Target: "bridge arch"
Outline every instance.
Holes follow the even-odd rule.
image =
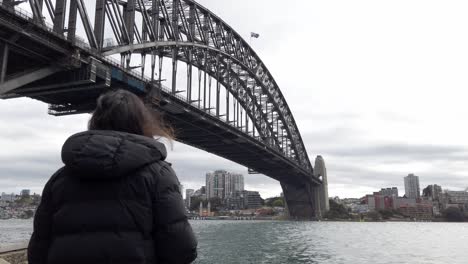
[[[273,119],[278,119],[285,136],[289,141],[289,157],[308,170],[313,171],[299,132],[285,99],[271,74],[258,56],[242,37],[221,19],[197,3],[191,0],[170,0],[168,1],[144,1],[145,5],[141,5],[136,9],[145,17],[145,7],[147,14],[159,17],[157,24],[147,23],[143,25],[153,34],[147,34],[147,39],[141,38],[135,42],[121,42],[114,46],[108,47],[102,47],[103,55],[121,54],[129,62],[130,55],[135,53],[153,56],[158,55],[173,59],[173,61],[181,60],[180,48],[187,51],[191,49],[206,49],[206,51],[213,51],[234,62],[242,68],[243,73],[251,82],[246,81],[245,90],[250,91],[252,100],[258,103],[263,97],[266,104],[271,104],[272,109],[267,105],[258,109],[266,114],[261,116],[265,119],[263,124],[268,124],[269,132],[260,130],[264,138],[274,137],[277,132],[273,131]],[[275,148],[280,148],[278,138],[266,143]],[[185,61],[190,67],[194,60],[188,56],[190,52],[185,52]],[[244,107],[247,112],[252,110]],[[115,36],[120,35],[115,30]],[[178,88],[172,87],[174,92]],[[216,79],[217,75],[211,76]]]

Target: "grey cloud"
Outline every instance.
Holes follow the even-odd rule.
[[[396,180],[402,176],[397,173],[393,172],[384,172],[368,169],[364,166],[356,164],[336,163],[332,163],[327,166],[328,177],[330,182],[342,183],[343,184],[350,183],[354,183],[358,185],[379,186],[383,184],[387,184]]]
[[[468,167],[465,163],[468,156],[468,145],[460,139],[460,146],[407,144],[402,137],[399,142],[370,141],[366,125],[361,122],[369,114],[375,119],[387,121],[387,126],[414,124],[429,119],[413,113],[407,113],[391,107],[391,112],[375,107],[381,99],[370,91],[360,90],[356,79],[347,79],[342,82],[333,81],[349,75],[359,76],[360,72],[354,72],[347,66],[344,73],[338,66],[356,62],[330,57],[330,50],[322,49],[315,44],[327,44],[321,39],[304,39],[304,27],[310,30],[308,36],[321,36],[313,28],[325,28],[326,19],[317,27],[313,26],[317,19],[310,15],[310,8],[297,9],[296,4],[304,5],[304,1],[294,1],[287,5],[273,4],[266,0],[251,1],[245,5],[239,4],[227,9],[225,1],[199,0],[202,4],[213,11],[227,22],[238,32],[247,38],[251,30],[261,34],[261,38],[253,41],[253,46],[273,74],[289,104],[303,137],[309,156],[312,160],[318,154],[324,155],[328,168],[331,188],[355,189],[356,193],[388,186],[402,186],[404,174],[399,167],[409,168],[414,164],[423,164],[426,169],[414,172],[421,177],[421,184],[437,183],[445,187],[464,187],[467,181],[463,173],[468,171]],[[28,99],[0,101],[0,192],[5,188],[18,188],[23,185],[41,186],[61,164],[59,153],[63,141],[71,134],[86,129],[87,115],[57,118],[48,116],[46,104]],[[264,175],[247,175],[246,168],[206,152],[176,143],[174,151],[169,151],[168,161],[172,162],[183,184],[196,187],[204,184],[204,176],[207,170],[224,169],[244,173],[247,187],[262,190],[278,188],[279,184]],[[316,48],[306,53],[301,49],[290,48],[298,41],[305,41]],[[322,78],[317,69],[333,69],[333,80]],[[415,107],[424,100],[409,93],[404,96],[415,101]],[[361,95],[367,95],[376,105],[367,105],[366,100],[359,100]],[[298,10],[301,15],[307,14],[307,24],[297,15]],[[351,89],[357,92],[342,100]],[[326,54],[326,62],[318,55],[319,53]],[[443,103],[440,108],[442,113],[448,105]],[[94,11],[91,7],[88,14],[93,18]],[[381,93],[400,91],[387,89]],[[326,65],[329,60],[333,62],[332,67]],[[335,51],[344,47],[336,46]],[[337,93],[330,95],[329,90]],[[278,39],[278,34],[285,38]],[[84,34],[80,27],[80,35]]]
[[[342,162],[342,160],[337,160],[327,166],[329,183],[336,185],[346,186],[350,189],[364,187],[377,192],[380,188],[397,186],[402,194],[404,194],[404,183],[403,178],[410,172],[404,173],[398,172],[395,167],[394,171],[390,170],[382,171],[381,170],[369,169],[371,166],[367,163],[355,164]],[[468,187],[467,176],[448,171],[443,167],[437,167],[427,171],[414,172],[420,177],[420,185],[421,189],[430,184],[439,184],[445,189],[458,189]],[[364,196],[364,193],[359,194]]]

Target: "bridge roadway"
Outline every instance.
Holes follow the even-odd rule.
[[[212,109],[201,108],[199,101],[191,100],[164,86],[156,80],[147,78],[142,73],[134,71],[109,57],[103,56],[103,52],[91,47],[78,38],[68,39],[62,34],[56,32],[46,23],[39,23],[30,15],[18,8],[14,9],[0,5],[0,60],[1,64],[0,85],[0,96],[4,99],[23,97],[29,97],[49,104],[49,113],[53,115],[63,115],[93,112],[97,96],[109,88],[124,88],[144,97],[156,109],[164,113],[164,117],[176,130],[178,141],[215,154],[245,166],[255,173],[262,173],[281,182],[290,215],[295,218],[310,219],[320,216],[319,196],[321,185],[320,175],[313,175],[312,167],[300,166],[292,155],[285,155],[285,150],[269,143],[269,139],[260,133],[262,128],[250,131],[229,120]]]

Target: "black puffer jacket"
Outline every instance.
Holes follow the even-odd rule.
[[[29,264],[68,264],[141,263],[191,263],[196,257],[196,240],[185,215],[183,201],[179,189],[179,182],[169,163],[165,162],[166,152],[164,145],[152,139],[132,134],[110,131],[87,131],[72,136],[64,143],[61,157],[66,166],[55,173],[45,186],[42,199],[34,220],[34,231],[29,244],[28,253]]]

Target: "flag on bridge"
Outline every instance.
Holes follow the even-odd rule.
[[[251,37],[258,38],[259,38],[260,35],[257,33],[251,32]]]

